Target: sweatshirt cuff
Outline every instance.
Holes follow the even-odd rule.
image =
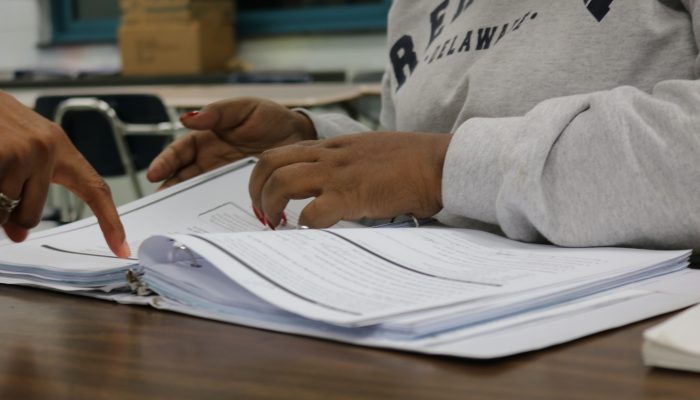
[[[326,139],[346,134],[357,133],[371,131],[371,129],[347,116],[342,114],[334,113],[330,113],[318,114],[302,108],[297,108],[292,110],[298,112],[299,112],[307,116],[311,121],[315,128],[318,139]]]
[[[510,118],[472,118],[461,125],[454,134],[447,151],[443,168],[442,187],[443,206],[446,211],[466,217],[493,224],[497,224],[496,201],[503,182],[505,152],[514,148],[517,134],[523,118],[514,117]]]

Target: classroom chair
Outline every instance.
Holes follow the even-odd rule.
[[[60,125],[76,147],[102,177],[128,176],[135,195],[139,197],[143,197],[143,190],[137,176],[137,172],[146,169],[150,163],[174,137],[182,127],[170,113],[158,96],[143,94],[125,94],[101,95],[59,96],[42,96],[36,99],[35,111]],[[81,209],[69,206],[72,202],[67,196],[64,200],[64,207],[69,208],[62,210],[61,222],[69,222],[80,217]]]

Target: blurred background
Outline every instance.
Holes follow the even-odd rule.
[[[216,3],[230,3],[236,11],[231,15],[232,35],[235,39],[235,56],[254,70],[275,71],[341,71],[350,75],[383,69],[385,58],[385,40],[386,14],[391,2],[386,0],[286,0],[266,1],[240,0],[236,1],[180,0],[125,1],[113,0],[1,0],[0,5],[0,47],[6,55],[0,59],[0,70],[6,78],[19,70],[43,70],[74,75],[117,72],[121,67],[117,38],[123,9],[150,11],[163,14],[167,8],[200,5],[216,7]]]
[[[178,115],[221,99],[245,96],[265,97],[291,107],[302,107],[318,111],[346,113],[375,129],[378,125],[379,103],[379,84],[387,58],[385,29],[390,0],[279,0],[271,1],[233,0],[1,0],[0,8],[0,89],[8,92],[49,119],[61,124],[79,149],[112,186],[116,202],[122,204],[153,192],[158,187],[146,181],[145,171],[151,159],[174,138],[185,133],[178,121]],[[76,199],[59,188],[53,188],[45,214],[47,221],[67,222],[90,214]]]

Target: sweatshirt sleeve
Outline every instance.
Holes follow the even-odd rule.
[[[525,241],[546,241],[565,246],[629,246],[653,248],[692,248],[700,251],[700,80],[671,80],[658,83],[650,93],[630,87],[619,87],[612,90],[552,99],[542,102],[524,116],[508,118],[470,119],[457,128],[449,146],[443,170],[443,200],[445,211],[498,225],[508,237]],[[694,19],[696,37],[700,37],[700,2],[684,0]]]
[[[295,109],[295,111],[305,114],[313,123],[319,139],[326,139],[346,134],[365,132],[374,130],[357,121],[345,115],[337,113],[317,113],[301,108]],[[395,126],[394,110],[391,93],[389,76],[386,72],[382,79],[381,108],[380,123],[384,129],[393,130]]]
[[[371,131],[372,129],[346,115],[339,113],[318,113],[303,109],[295,109],[295,111],[300,112],[307,116],[313,124],[319,139],[326,139],[346,134],[365,132]]]

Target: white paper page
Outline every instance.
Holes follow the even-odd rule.
[[[658,264],[666,259],[680,256],[688,252],[661,252],[625,249],[571,249],[535,246],[531,250],[511,248],[509,240],[493,235],[489,236],[490,245],[483,245],[484,237],[480,232],[476,240],[472,240],[473,231],[447,228],[395,229],[389,228],[251,233],[231,235],[221,234],[203,235],[196,238],[185,236],[173,236],[218,267],[233,280],[265,300],[284,309],[309,318],[344,325],[367,325],[408,313],[526,289],[612,271]]]
[[[659,293],[650,293],[645,296],[631,298],[626,301],[605,306],[562,315],[557,318],[519,326],[486,335],[468,338],[435,346],[422,347],[424,352],[484,359],[500,357],[541,349],[573,340],[606,330],[611,329],[685,307],[697,301],[697,297]]]
[[[691,354],[698,358],[700,364],[700,341],[698,337],[700,333],[700,306],[696,306],[668,320],[661,324],[647,330],[644,334],[644,339],[669,348],[675,349],[681,352]]]
[[[689,292],[685,289],[690,285],[696,287],[700,286],[700,271],[688,269],[652,279],[645,283],[632,285],[609,293],[591,297],[592,301],[610,296],[618,296],[625,293],[644,291],[645,295],[630,296],[624,301],[562,313],[558,317],[539,321],[529,324],[521,324],[512,326],[499,332],[491,332],[486,335],[459,337],[460,332],[456,332],[437,338],[433,341],[427,340],[420,346],[425,352],[474,358],[496,358],[544,348],[580,338],[595,333],[614,328],[683,308],[700,301],[700,291]],[[455,340],[443,340],[451,335]],[[463,331],[468,334],[469,329]]]
[[[612,276],[607,272],[605,277],[598,274],[586,278],[571,280],[567,283],[559,282],[552,285],[542,285],[536,288],[517,293],[511,293],[506,296],[498,296],[463,304],[426,311],[396,318],[382,324],[383,328],[401,334],[419,335],[424,333],[447,329],[457,326],[466,325],[486,319],[498,318],[524,312],[529,312],[543,307],[547,308],[552,304],[559,304],[569,302],[573,300],[586,298],[598,293],[606,293],[619,287],[651,281],[656,277],[661,276],[684,269],[687,265],[687,261],[677,259],[666,265],[662,264],[655,266],[650,270],[638,271],[633,275],[627,274]]]
[[[200,317],[276,331],[317,337],[366,346],[389,348],[424,353],[462,357],[488,359],[507,356],[540,349],[574,340],[585,336],[631,323],[685,307],[700,301],[700,292],[689,292],[685,290],[688,284],[697,287],[700,283],[700,271],[685,270],[650,280],[647,284],[623,288],[556,308],[525,314],[476,327],[470,327],[418,341],[394,340],[378,337],[372,334],[344,335],[325,329],[316,329],[313,324],[302,323],[297,319],[263,319],[241,315],[222,314],[203,309],[190,307],[157,297],[152,298],[155,307]]]
[[[248,159],[218,169],[119,208],[121,217],[131,249],[136,252],[143,240],[151,235],[180,232],[194,233],[217,232],[258,231],[265,229],[254,216],[248,191],[248,179],[254,165],[254,160]],[[45,270],[69,273],[91,273],[128,267],[138,262],[135,257],[129,260],[119,259],[110,252],[94,217],[54,229],[40,232],[32,236],[24,243],[0,247],[0,266],[39,266]],[[304,202],[292,202],[286,210],[290,222],[295,223]]]

